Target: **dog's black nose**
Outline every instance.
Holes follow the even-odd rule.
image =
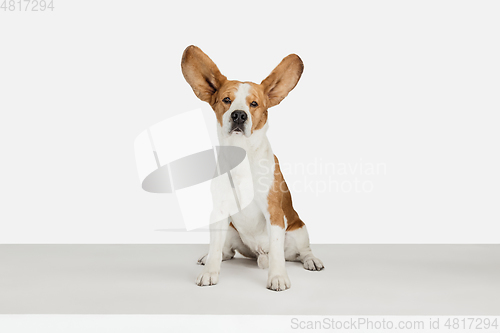
[[[238,124],[243,124],[247,119],[247,115],[244,111],[240,110],[236,110],[232,112],[231,117],[233,121],[234,122]]]

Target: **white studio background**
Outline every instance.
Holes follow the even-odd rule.
[[[182,228],[181,215],[174,196],[145,193],[140,187],[134,158],[133,143],[136,136],[149,126],[178,113],[202,107],[181,74],[180,61],[183,50],[192,43],[204,49],[228,78],[259,82],[289,53],[298,53],[305,63],[304,75],[295,90],[278,106],[270,110],[269,138],[290,185],[296,209],[308,226],[312,243],[498,243],[500,188],[499,124],[500,98],[500,4],[495,1],[434,1],[246,2],[86,1],[54,0],[54,12],[0,12],[0,150],[1,154],[0,193],[0,243],[208,243],[207,232],[168,232],[160,230]]]

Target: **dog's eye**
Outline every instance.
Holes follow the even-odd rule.
[[[231,99],[228,97],[227,97],[222,100],[222,101],[227,104],[230,104],[231,103]]]
[[[258,105],[258,103],[254,101],[250,103],[250,106],[255,107],[259,106]]]

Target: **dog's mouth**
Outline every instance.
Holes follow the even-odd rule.
[[[243,129],[241,127],[237,126],[235,127],[233,127],[230,132],[230,134],[237,133],[237,134],[241,134],[243,133]]]

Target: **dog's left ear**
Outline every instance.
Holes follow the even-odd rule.
[[[302,74],[304,66],[300,57],[295,54],[290,54],[282,60],[280,64],[274,69],[268,77],[260,83],[264,87],[264,91],[268,98],[268,108],[279,104],[297,84]]]
[[[214,97],[216,93],[227,79],[219,70],[213,61],[199,48],[193,45],[186,48],[183,54],[181,64],[182,72],[187,82],[189,83],[197,97],[202,100],[209,103],[210,105],[214,104]]]

